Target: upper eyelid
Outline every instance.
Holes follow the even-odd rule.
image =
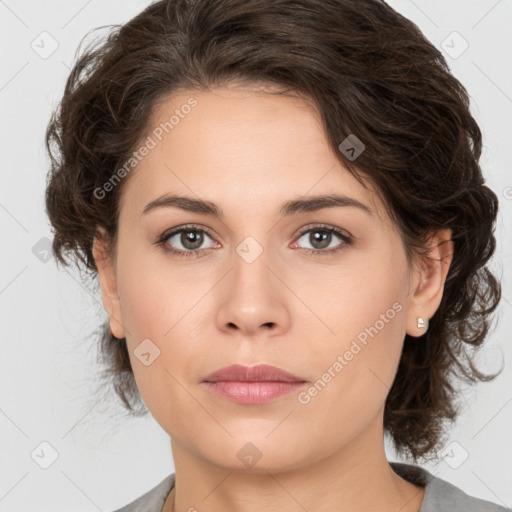
[[[317,228],[318,229],[323,229],[329,231],[335,231],[333,232],[339,231],[348,237],[352,237],[352,235],[347,231],[345,229],[328,224],[318,223],[312,223],[314,224],[307,225],[303,228],[301,228],[298,234],[298,236],[300,236],[306,232],[313,229]]]
[[[188,230],[192,231],[194,230],[198,231],[202,231],[212,238],[214,235],[208,228],[197,225],[182,225],[184,226],[179,226],[175,228],[172,228],[163,232],[161,236],[162,239],[166,239],[177,234]]]

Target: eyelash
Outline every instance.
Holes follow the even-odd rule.
[[[302,249],[308,254],[318,256],[331,255],[340,251],[352,244],[352,237],[346,234],[337,228],[328,225],[319,224],[308,226],[297,235],[297,241],[306,233],[315,229],[338,236],[344,242],[339,246],[334,248],[322,250],[318,249]],[[157,245],[161,246],[164,252],[173,254],[179,257],[192,257],[201,252],[205,251],[205,249],[198,249],[187,251],[173,249],[167,246],[167,242],[172,236],[188,231],[194,231],[206,233],[210,238],[214,238],[208,229],[194,225],[186,225],[179,228],[164,233],[156,243]]]

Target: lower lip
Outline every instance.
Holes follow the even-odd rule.
[[[306,384],[305,382],[278,382],[274,381],[254,382],[224,381],[206,382],[209,389],[213,392],[219,395],[239,403],[252,404],[257,404],[269,402],[284,395],[290,394]]]

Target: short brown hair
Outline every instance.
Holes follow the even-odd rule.
[[[496,378],[478,372],[467,349],[479,349],[487,335],[491,315],[501,298],[501,286],[486,265],[495,250],[494,226],[499,199],[484,183],[479,163],[482,142],[480,129],[470,112],[467,91],[451,73],[442,54],[426,39],[416,25],[379,0],[164,0],[153,3],[125,25],[113,27],[106,39],[80,53],[65,86],[64,94],[48,125],[46,141],[51,163],[46,193],[46,207],[54,232],[53,248],[58,263],[68,264],[63,256],[66,251],[95,278],[97,271],[91,250],[98,226],[105,228],[110,249],[115,251],[119,200],[127,178],[100,200],[95,194],[137,147],[157,103],[176,90],[206,90],[235,81],[272,84],[309,99],[321,116],[327,139],[343,165],[361,182],[359,171],[373,182],[401,236],[409,258],[426,255],[432,230],[451,228],[455,251],[445,284],[444,295],[426,333],[419,339],[406,338],[396,378],[386,400],[384,426],[396,449],[416,460],[434,451],[442,440],[444,422],[454,420],[458,412],[452,379],[455,375],[471,383]],[[101,327],[99,340],[108,378],[130,414],[147,413],[136,386],[125,341],[114,338],[107,323]],[[349,134],[355,134],[366,146],[355,162],[348,160],[337,148]]]

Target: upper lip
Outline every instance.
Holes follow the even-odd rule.
[[[289,373],[279,368],[265,364],[259,364],[252,367],[235,364],[230,366],[222,368],[212,373],[205,378],[206,382],[230,381],[247,382],[275,381],[288,382],[305,382],[305,380]]]

